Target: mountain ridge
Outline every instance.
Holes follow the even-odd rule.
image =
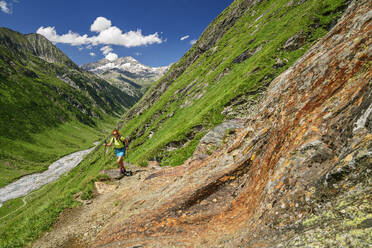
[[[78,69],[78,66],[48,40],[43,36],[39,34],[34,33],[26,34],[25,35],[13,30],[6,28],[1,28],[0,37],[0,41],[2,45],[10,48],[15,49],[20,52],[30,52],[36,56],[48,62],[52,63],[56,62]]]
[[[82,68],[89,71],[96,71],[103,72],[104,70],[116,68],[121,69],[119,68],[124,68],[133,73],[138,73],[143,71],[147,72],[148,71],[154,73],[158,71],[166,70],[169,66],[164,66],[156,67],[146,66],[142,64],[131,56],[124,56],[112,61],[105,58],[103,58],[97,61],[98,62],[89,63],[81,65],[81,69]]]
[[[62,52],[49,41],[48,39],[41,35],[36,33],[25,34],[24,36],[29,42],[33,51],[34,51],[35,55],[44,60],[51,63],[60,63],[65,64],[75,69],[78,69],[78,66]]]
[[[99,61],[82,65],[81,68],[94,73],[106,80],[110,82],[115,86],[127,92],[132,96],[141,97],[146,90],[168,70],[170,66],[166,66],[156,67],[146,66],[142,64],[131,56],[125,56],[112,61],[105,58],[100,59]]]

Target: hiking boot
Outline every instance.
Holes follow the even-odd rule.
[[[133,175],[132,171],[126,171],[122,174],[125,176],[132,176]]]

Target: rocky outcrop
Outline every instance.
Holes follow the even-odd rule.
[[[28,41],[27,48],[40,58],[50,63],[59,63],[64,64],[70,67],[75,69],[79,69],[79,67],[64,54],[48,40],[43,36],[38,34],[28,34],[24,36],[27,41]]]
[[[298,49],[305,44],[306,40],[306,38],[302,33],[298,33],[300,34],[297,34],[287,40],[282,48],[288,51],[293,51]]]
[[[372,71],[370,67],[372,36],[372,13],[370,0],[353,1],[346,14],[327,36],[320,41],[289,69],[273,81],[257,107],[258,111],[246,116],[245,127],[237,133],[234,141],[223,146],[209,156],[196,156],[191,158],[182,166],[167,173],[161,173],[127,186],[125,197],[116,217],[101,230],[94,242],[94,247],[289,247],[351,245],[366,247],[370,244],[370,215],[369,211],[371,166],[372,162],[371,105],[372,90],[371,85]]]
[[[252,50],[247,50],[245,51],[240,55],[236,58],[234,59],[233,63],[241,63],[249,58],[253,56],[262,49],[262,45],[259,46]]]
[[[219,148],[224,144],[228,142],[234,137],[233,135],[240,129],[244,128],[244,120],[240,119],[233,119],[225,122],[219,125],[207,133],[200,141],[193,155],[201,155],[210,154],[214,151]]]

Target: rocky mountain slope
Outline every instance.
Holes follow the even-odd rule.
[[[131,162],[145,164],[147,160],[155,160],[164,165],[180,165],[192,155],[201,139],[208,131],[227,120],[245,116],[250,113],[257,111],[257,103],[261,101],[262,93],[266,91],[268,85],[281,73],[292,65],[315,42],[332,28],[340,17],[349,2],[341,0],[335,1],[258,1],[238,0],[222,12],[206,29],[197,42],[141,100],[124,116],[122,132],[131,139],[132,149]],[[217,148],[211,146],[210,152]]]
[[[50,147],[59,147],[55,144],[47,144],[44,140],[40,143],[34,139],[39,133],[51,132],[66,124],[77,127],[95,127],[107,118],[116,118],[124,113],[125,109],[129,109],[138,99],[121,91],[104,80],[91,73],[82,70],[48,40],[42,36],[37,34],[24,35],[6,28],[0,28],[0,143],[2,148],[0,154],[0,174],[8,176],[0,176],[0,185],[3,185],[3,179],[10,180],[14,178],[34,171],[38,165],[33,162],[44,164],[58,157],[59,152],[54,151],[47,155],[39,150],[45,150],[45,146]],[[69,138],[63,136],[63,132],[52,140],[62,142],[62,147],[79,147],[78,143],[85,143],[86,139],[80,137],[76,139],[77,144],[70,143]],[[19,174],[13,175],[11,171],[21,171],[25,168],[29,168]],[[72,130],[66,132],[73,134]],[[20,169],[14,170],[14,166]]]
[[[102,59],[96,62],[83,65],[81,67],[86,70],[94,73],[105,79],[110,82],[117,87],[126,92],[132,96],[138,97],[142,96],[145,91],[157,80],[163,75],[167,72],[170,66],[154,67],[146,66],[140,63],[132,57],[128,56],[119,58],[113,61],[110,61],[106,59]]]
[[[48,62],[53,63],[63,64],[70,67],[77,69],[77,65],[75,64],[64,54],[43,36],[36,34],[29,34],[23,35],[7,28],[1,28],[0,35],[1,39],[0,41],[3,49],[7,48],[9,53],[14,54],[18,53],[23,54],[26,58],[27,54],[31,54],[40,58]]]
[[[116,184],[96,183],[98,196],[90,203],[73,212],[73,217],[84,221],[77,227],[67,211],[62,215],[54,230],[35,243],[35,247],[50,247],[47,243],[80,247],[368,247],[371,243],[370,183],[372,158],[372,71],[370,63],[372,55],[372,8],[370,0],[351,1],[345,14],[334,28],[290,67],[273,80],[263,93],[255,111],[235,122],[235,130],[219,138],[220,147],[210,154],[199,145],[192,157],[181,166],[164,168],[150,166],[145,169],[138,169],[135,177],[125,178]],[[218,139],[211,131],[206,137]]]

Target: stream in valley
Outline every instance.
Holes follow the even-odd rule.
[[[0,208],[4,202],[13,199],[25,196],[44,185],[55,181],[63,174],[69,171],[73,168],[77,166],[83,159],[85,155],[86,155],[94,149],[94,147],[86,150],[76,152],[65,156],[54,162],[49,166],[47,170],[41,173],[38,173],[27,175],[12,183],[0,189]]]

